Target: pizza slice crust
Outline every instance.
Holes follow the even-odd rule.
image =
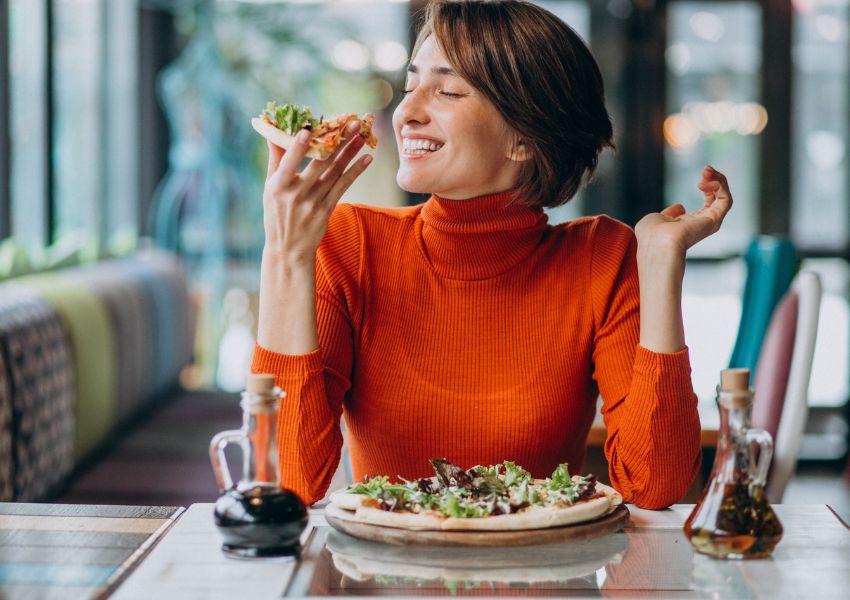
[[[288,150],[295,142],[295,136],[290,135],[259,117],[254,117],[251,121],[254,130],[272,143],[280,147]],[[327,146],[318,140],[312,139],[305,156],[321,160],[326,160],[332,155],[335,149]]]
[[[373,506],[378,502],[369,496],[362,494],[349,492],[345,488],[334,491],[330,494],[328,498],[331,503],[343,509],[353,511],[362,506]]]
[[[608,498],[603,496],[565,507],[532,507],[510,515],[501,515],[478,518],[462,518],[446,517],[433,511],[419,513],[387,511],[371,506],[360,505],[353,510],[347,510],[335,503],[329,504],[326,510],[332,516],[359,523],[413,530],[472,531],[514,531],[555,527],[587,522],[609,513],[612,507]]]

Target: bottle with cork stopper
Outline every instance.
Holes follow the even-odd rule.
[[[222,550],[227,554],[239,557],[296,557],[299,552],[299,538],[307,523],[306,507],[296,494],[281,487],[278,459],[277,420],[280,402],[286,394],[275,386],[275,376],[267,374],[250,374],[247,379],[246,390],[242,392],[240,405],[243,412],[243,424],[240,430],[223,431],[212,437],[209,450],[211,461],[221,495],[216,503],[214,514],[215,523],[224,540]],[[225,455],[225,448],[230,443],[239,444],[243,455],[242,478],[234,484]]]
[[[720,425],[716,455],[710,478],[699,500],[684,526],[685,535],[697,552],[717,558],[734,559],[764,558],[770,555],[782,536],[783,529],[767,499],[765,485],[773,450],[773,440],[768,432],[750,427],[754,392],[749,386],[750,374],[749,369],[731,368],[722,371],[716,399],[720,415]]]

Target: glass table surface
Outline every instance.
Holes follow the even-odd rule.
[[[629,527],[625,531],[586,542],[503,548],[397,546],[359,540],[325,526],[317,526],[310,537],[299,565],[286,591],[287,596],[619,596],[746,598],[761,597],[770,583],[760,573],[766,565],[771,572],[781,562],[786,549],[780,545],[773,559],[757,561],[719,561],[695,553],[679,529],[637,529]],[[849,582],[846,565],[831,570],[828,565],[842,555],[850,557],[850,542],[838,540],[845,552],[837,554],[830,548],[810,549],[808,559],[828,572],[817,585],[830,598],[829,591],[843,592]],[[798,563],[800,549],[792,550]]]

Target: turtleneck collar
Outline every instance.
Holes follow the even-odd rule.
[[[535,209],[516,197],[514,190],[463,200],[450,200],[434,195],[423,205],[417,225],[418,238],[427,261],[438,274],[451,279],[472,280],[489,278],[505,272],[530,256],[541,240],[547,224],[547,218],[542,209]]]

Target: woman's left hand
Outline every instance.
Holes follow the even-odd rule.
[[[639,248],[645,250],[649,248],[658,248],[668,252],[672,250],[680,252],[682,259],[688,249],[703,239],[718,231],[733,202],[725,175],[706,165],[702,172],[702,178],[697,187],[704,193],[704,206],[688,214],[682,204],[676,204],[668,207],[661,212],[648,214],[637,223],[635,230]]]

